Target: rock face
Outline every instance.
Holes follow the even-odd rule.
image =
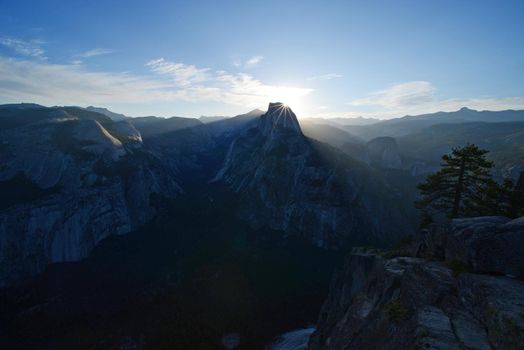
[[[302,135],[302,132],[296,116],[292,110],[286,105],[280,102],[270,103],[267,111],[260,119],[259,127],[263,136],[269,136],[273,138],[276,138],[289,132]]]
[[[433,237],[424,254],[432,253],[432,260],[419,257],[401,257],[387,258],[388,255],[370,251],[354,251],[347,260],[343,270],[336,273],[333,279],[329,295],[321,310],[317,330],[310,339],[309,350],[322,349],[524,349],[524,281],[510,277],[484,274],[472,267],[468,269],[452,260],[448,262],[433,260],[436,255],[448,251],[448,242],[441,237]],[[499,219],[487,218],[470,219],[469,227],[485,225],[496,227],[508,225]],[[446,235],[460,235],[465,223],[455,221]],[[466,256],[474,256],[479,252],[474,252],[482,243],[466,245]],[[515,235],[524,236],[524,230],[518,221],[510,225]],[[494,250],[495,258],[505,259],[504,252]],[[426,233],[421,240],[428,242],[432,233]],[[479,242],[484,237],[474,235]],[[413,247],[420,247],[420,241]]]
[[[384,168],[388,168],[401,169],[402,163],[398,146],[394,138],[390,137],[379,137],[369,141],[366,145],[366,158],[369,163],[376,166]]]
[[[213,181],[223,181],[234,191],[239,194],[245,204],[240,215],[256,226],[267,225],[274,229],[285,231],[289,234],[301,235],[320,247],[335,248],[348,241],[361,243],[372,242],[379,244],[410,231],[409,225],[399,217],[398,211],[388,209],[394,202],[394,198],[388,194],[379,179],[373,178],[368,168],[330,147],[305,137],[301,131],[295,115],[288,107],[280,103],[271,103],[266,114],[259,118],[258,123],[245,130],[231,143],[224,162]],[[385,227],[393,228],[386,233]]]
[[[448,225],[433,225],[423,234],[418,254],[430,256],[448,261],[454,260],[463,262],[471,266],[475,271],[494,274],[500,274],[524,277],[524,260],[521,255],[524,250],[524,222],[523,218],[513,220],[503,217],[478,217],[476,218],[458,219],[454,220]]]
[[[344,143],[340,148],[347,154],[365,163],[374,168],[383,169],[401,169],[408,170],[411,166],[411,164],[404,164],[396,141],[393,137],[378,137],[366,143],[351,141]]]
[[[5,107],[0,110],[0,121],[7,125],[0,130],[0,185],[4,199],[0,208],[0,287],[17,283],[42,271],[48,263],[74,261],[84,258],[99,241],[111,234],[122,234],[130,232],[151,219],[155,212],[150,202],[150,196],[154,193],[169,197],[175,197],[181,190],[174,180],[175,174],[152,155],[142,150],[140,133],[125,121],[116,123],[100,114],[74,108],[47,108],[37,107],[13,110]],[[23,123],[15,123],[20,118],[25,119]]]
[[[114,123],[112,129],[113,133],[117,135],[129,146],[133,146],[139,149],[142,145],[142,135],[135,127],[132,123],[126,120],[125,120]]]

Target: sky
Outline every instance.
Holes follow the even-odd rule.
[[[368,117],[387,118],[458,109],[464,106],[480,110],[524,109],[524,1],[441,0],[327,1],[198,1],[70,0],[56,1],[0,0],[0,103],[32,102],[47,105],[101,106],[131,116],[157,115],[165,116],[237,115],[256,108],[265,109],[270,101],[286,102],[300,117]]]

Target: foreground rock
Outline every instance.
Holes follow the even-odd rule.
[[[418,256],[442,259],[449,261],[461,262],[478,272],[524,277],[524,259],[522,255],[524,251],[524,218],[512,220],[504,217],[479,217],[475,218],[459,219],[454,220],[448,225],[433,225],[427,231],[423,233],[416,252]]]
[[[476,274],[464,273],[455,278],[452,270],[442,263],[430,262],[419,258],[401,257],[386,259],[374,254],[354,254],[350,258],[344,270],[335,277],[329,297],[323,307],[320,315],[318,331],[314,333],[310,341],[310,349],[414,349],[418,348],[437,349],[515,349],[524,347],[524,282],[510,278]]]
[[[510,223],[508,219],[494,218],[477,218],[466,221],[454,221],[445,232],[430,231],[423,236],[426,246],[424,254],[433,253],[432,259],[441,251],[443,256],[454,260],[438,261],[417,257],[386,257],[389,255],[370,251],[353,252],[347,260],[343,270],[334,275],[328,298],[321,311],[317,330],[310,339],[309,349],[524,349],[524,281],[511,277],[481,273],[499,268],[498,259],[509,261],[513,259],[511,250],[508,255],[493,243],[493,236],[488,232],[496,232],[500,235],[495,242],[519,241],[524,234],[524,230],[520,223],[522,219]],[[468,244],[462,245],[465,250],[459,257],[453,248],[463,235],[466,227],[470,230]],[[481,264],[479,253],[487,249],[483,244],[485,237],[493,247],[490,253],[497,254]],[[472,264],[457,259],[457,257],[467,258]],[[513,267],[511,271],[519,270]]]

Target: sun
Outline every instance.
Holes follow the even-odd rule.
[[[269,101],[280,101],[285,105],[282,105],[286,108],[292,108],[295,113],[300,113],[303,108],[305,104],[302,98],[313,90],[303,88],[291,87],[279,86],[275,86],[268,92],[268,96]]]

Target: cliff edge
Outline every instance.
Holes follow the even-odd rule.
[[[521,277],[523,260],[517,253],[522,252],[524,233],[524,218],[513,220],[497,216],[456,220],[446,225],[434,226],[423,232],[411,242],[390,252],[383,252],[367,249],[355,249],[348,258],[343,269],[335,274],[328,297],[323,306],[319,318],[317,331],[310,337],[309,350],[329,349],[524,349],[524,282]]]

